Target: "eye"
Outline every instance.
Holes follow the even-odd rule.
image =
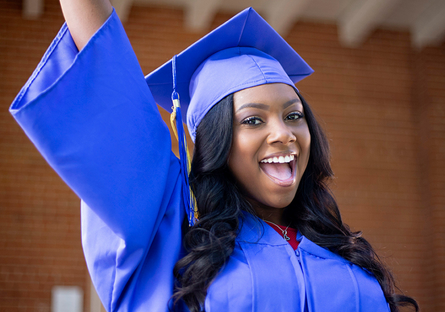
[[[258,125],[264,122],[258,117],[249,117],[245,119],[240,123],[244,124],[249,125]]]
[[[293,112],[289,114],[285,117],[285,120],[291,121],[295,121],[299,119],[304,118],[304,117],[303,113],[299,112]]]

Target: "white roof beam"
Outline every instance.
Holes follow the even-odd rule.
[[[440,44],[443,40],[445,35],[445,1],[435,1],[420,17],[414,24],[411,30],[412,41],[412,45],[420,49],[427,45],[436,45]]]
[[[133,0],[111,0],[111,2],[115,9],[119,17],[122,22],[126,22],[128,19],[129,14],[133,3]]]
[[[287,35],[296,21],[300,18],[307,6],[310,0],[275,0],[267,3],[266,8],[266,18],[270,25],[279,33],[283,36]]]
[[[23,5],[22,10],[22,14],[23,18],[28,19],[36,19],[40,17],[43,13],[44,7],[44,0],[23,0],[22,5]]]
[[[353,2],[344,15],[339,21],[338,27],[339,29],[339,41],[346,46],[353,47],[357,47],[366,40],[369,35],[378,25],[395,7],[401,0],[362,0]]]
[[[221,0],[189,0],[185,9],[185,26],[191,30],[202,31],[208,29],[219,7]]]

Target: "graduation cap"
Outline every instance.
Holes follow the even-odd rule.
[[[285,83],[295,88],[294,84],[314,72],[308,65],[280,35],[252,8],[247,8],[196,42],[169,61],[145,77],[147,83],[157,104],[172,113],[172,124],[176,123],[176,134],[179,144],[181,163],[188,189],[188,175],[190,168],[189,162],[186,161],[188,152],[182,122],[186,123],[193,142],[195,140],[197,127],[202,119],[211,108],[227,95],[248,88],[269,83]],[[188,190],[183,193],[186,199],[190,199],[189,216],[189,223],[193,225],[193,199]]]

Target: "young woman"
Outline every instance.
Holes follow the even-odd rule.
[[[82,240],[88,267],[94,284],[104,305],[108,311],[347,311],[397,311],[399,305],[418,306],[412,298],[394,294],[394,281],[366,240],[343,224],[337,206],[326,185],[331,175],[327,142],[308,105],[293,84],[313,71],[251,8],[244,11],[145,78],[115,12],[106,0],[62,0],[62,6],[68,27],[64,25],[34,73],[12,104],[11,112],[46,159],[82,200]],[[196,144],[190,176],[183,158],[179,161],[171,152],[170,135],[157,110],[155,101],[169,109],[172,90],[175,101],[180,97],[183,106],[174,108],[181,141],[181,108]],[[197,203],[198,219],[194,220],[189,199],[188,178]]]

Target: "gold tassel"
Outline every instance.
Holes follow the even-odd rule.
[[[170,116],[170,120],[173,132],[179,144],[179,142],[178,133],[176,125],[176,109],[180,109],[180,103],[179,98],[177,99],[172,99],[173,103],[172,112]],[[187,165],[187,179],[189,175],[191,170],[191,159],[187,144],[185,133],[184,134],[183,140],[184,144],[184,147],[186,151]],[[190,207],[194,207],[194,217],[197,221],[198,217],[198,213],[196,199],[192,191],[190,186],[189,185],[190,199]]]
[[[172,99],[173,104],[171,116],[170,114],[170,120],[172,129],[177,140],[179,141],[176,126],[176,108],[179,108],[180,110],[180,104],[179,99]]]

